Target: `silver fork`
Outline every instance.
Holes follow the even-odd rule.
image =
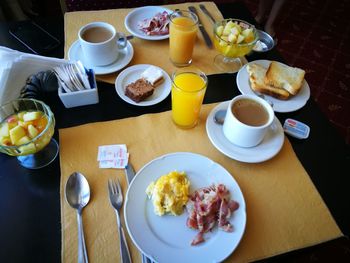
[[[118,179],[115,181],[111,179],[108,180],[108,185],[109,195],[110,201],[112,206],[115,210],[117,221],[118,230],[120,243],[120,249],[121,259],[123,263],[128,263],[132,262],[128,246],[126,240],[123,228],[121,224],[120,216],[119,212],[122,206],[123,202],[123,195],[121,187]]]

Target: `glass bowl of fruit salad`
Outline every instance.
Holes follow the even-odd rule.
[[[51,163],[56,157],[58,153],[58,144],[52,137],[54,133],[55,121],[53,113],[47,105],[41,101],[33,99],[17,99],[0,106],[0,152],[13,156],[17,156],[19,163],[23,166],[30,169],[36,169],[44,167]]]
[[[250,53],[253,48],[258,40],[258,36],[257,31],[255,27],[249,23],[245,21],[237,19],[226,19],[215,23],[213,33],[213,42],[216,49],[220,54],[214,58],[214,63],[217,68],[226,73],[233,73],[238,71],[242,66],[242,62],[240,58]]]

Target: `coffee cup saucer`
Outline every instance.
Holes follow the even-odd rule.
[[[93,66],[88,62],[86,60],[82,52],[81,46],[78,40],[73,43],[69,49],[68,54],[68,56],[69,60],[73,60],[76,61],[80,60],[85,67],[89,69],[93,69],[93,70],[96,75],[100,75],[112,73],[117,71],[123,68],[127,65],[128,65],[131,60],[133,57],[134,51],[132,45],[128,40],[127,42],[127,46],[123,49],[121,49],[119,55],[118,59],[114,62],[108,65],[104,66]]]
[[[265,161],[270,159],[274,157],[281,149],[283,145],[284,141],[284,132],[281,124],[276,116],[274,122],[261,143],[254,147],[245,148],[236,145],[230,142],[225,136],[223,132],[223,126],[218,124],[214,121],[214,117],[215,113],[219,110],[223,110],[227,109],[230,101],[225,101],[216,106],[210,113],[207,118],[206,124],[206,128],[207,134],[211,142],[215,148],[225,155],[235,160],[248,163],[257,163]]]

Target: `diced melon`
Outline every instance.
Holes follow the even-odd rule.
[[[39,133],[39,131],[31,124],[29,124],[28,127],[28,133],[30,138],[32,138],[36,137]]]
[[[22,137],[17,141],[15,145],[19,146],[27,143],[30,142],[30,138],[28,136],[24,136]]]
[[[244,42],[242,41],[246,38],[244,36],[240,34],[239,36],[238,34],[237,42],[238,44],[242,42]]]
[[[223,31],[223,35],[229,35],[231,31],[231,30],[235,25],[232,21],[229,21],[225,26]]]
[[[236,43],[237,39],[237,35],[233,34],[230,34],[228,37],[228,41],[232,43]]]
[[[254,40],[253,28],[252,30],[252,28],[248,28],[244,30],[243,29],[242,34],[245,38],[245,42],[248,43],[249,43]]]
[[[222,35],[224,28],[222,25],[220,26],[218,26],[216,30],[217,35],[220,36]]]
[[[26,135],[26,133],[25,129],[21,126],[17,125],[19,126],[17,126],[13,128],[9,131],[10,137],[12,144],[17,145],[18,140],[24,136]]]
[[[36,153],[36,148],[34,144],[35,143],[29,143],[28,145],[24,145],[19,147],[19,149],[21,153],[21,155],[27,155]]]
[[[23,115],[23,120],[26,121],[30,121],[38,119],[42,116],[42,112],[38,111],[34,111],[32,112],[28,112]]]
[[[7,122],[4,122],[0,127],[0,136],[9,136],[9,126]]]
[[[23,116],[25,113],[26,112],[22,111],[18,113],[17,112],[18,119],[23,121]]]

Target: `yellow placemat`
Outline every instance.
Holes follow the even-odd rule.
[[[68,58],[68,51],[70,47],[77,39],[78,32],[81,26],[94,21],[105,21],[115,26],[118,31],[129,34],[124,25],[124,20],[126,16],[132,9],[115,9],[111,10],[71,12],[66,13],[64,18],[65,38],[65,57]],[[162,68],[170,75],[175,69],[169,59],[169,40],[153,41],[143,40],[136,37],[130,41],[134,49],[134,57],[128,66],[140,64],[150,64],[158,66]],[[214,57],[218,54],[214,47],[210,49],[207,47],[199,30],[197,34],[198,37],[195,45],[193,59],[193,64],[209,75],[210,74],[221,73],[213,64]],[[196,7],[199,16],[206,30],[210,36],[212,35],[213,25],[205,15],[199,9],[199,3],[183,3],[185,4],[167,5],[163,6],[174,11],[175,8],[186,10],[188,6],[192,5]],[[217,21],[223,18],[223,17],[214,2],[202,2]],[[97,79],[114,84],[117,74],[121,71],[111,74],[97,76]],[[245,58],[243,62],[246,63]]]
[[[227,261],[232,262],[245,262],[264,258],[296,249],[316,244],[339,237],[342,234],[306,172],[296,156],[287,137],[279,154],[272,159],[263,163],[253,164],[241,163],[224,156],[211,144],[206,134],[205,121],[211,110],[216,104],[203,105],[201,116],[201,120],[198,126],[189,130],[181,130],[174,125],[171,119],[171,112],[143,115],[138,117],[112,121],[95,123],[60,130],[61,200],[62,240],[62,262],[74,262],[77,258],[77,225],[75,212],[66,202],[64,196],[64,186],[69,175],[75,171],[80,171],[85,175],[89,182],[92,194],[90,203],[83,211],[83,219],[86,241],[90,262],[119,262],[119,247],[115,215],[109,203],[107,191],[107,179],[118,175],[125,193],[126,183],[123,170],[103,169],[98,169],[97,156],[98,145],[126,144],[130,155],[130,160],[136,171],[153,159],[167,153],[182,151],[192,152],[201,154],[217,162],[227,169],[234,177],[240,186],[244,195],[247,207],[247,221],[246,230],[242,240],[238,247]],[[139,252],[127,236],[134,262],[141,262]]]

